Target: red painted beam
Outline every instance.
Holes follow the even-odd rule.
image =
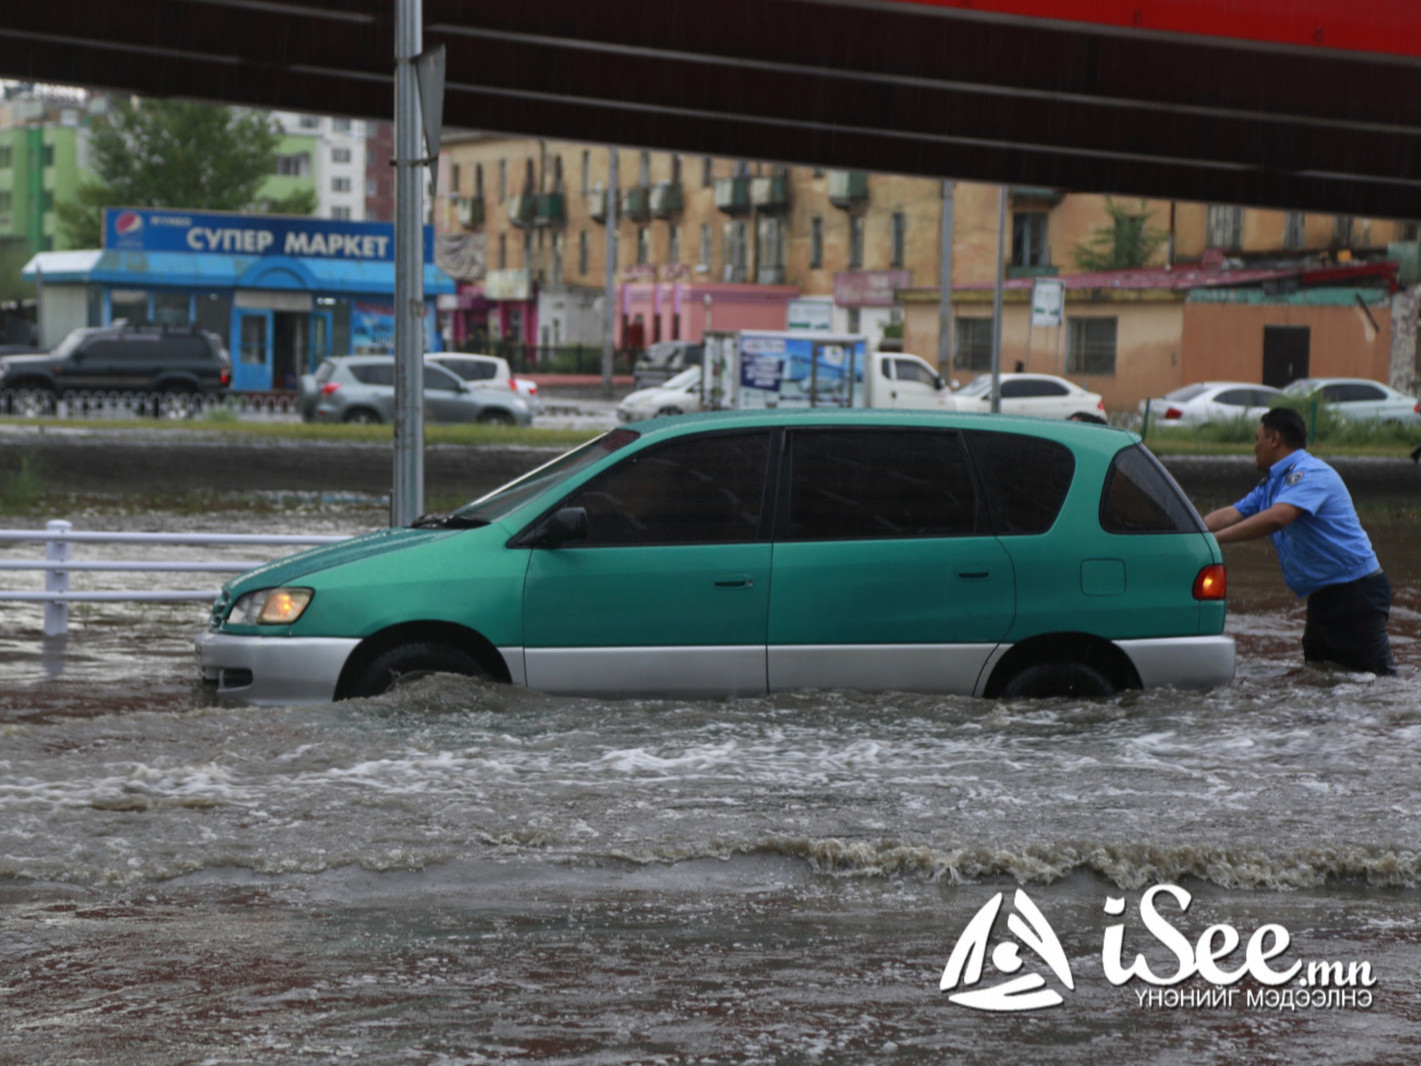
[[[1076,23],[1141,31],[1390,56],[1421,58],[1421,3],[1412,0],[1160,0],[878,0],[886,6],[929,6],[973,15],[1016,17],[1062,23]]]

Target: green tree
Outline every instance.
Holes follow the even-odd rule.
[[[1094,230],[1090,239],[1076,248],[1073,256],[1075,264],[1080,270],[1097,271],[1138,268],[1146,265],[1168,238],[1166,231],[1148,227],[1153,214],[1142,210],[1134,212],[1106,197],[1105,205],[1110,221]]]
[[[35,288],[32,283],[24,281],[21,274],[22,269],[33,253],[29,240],[20,238],[15,239],[0,239],[0,303],[9,303],[34,298]]]
[[[188,101],[147,99],[134,104],[122,101],[93,125],[90,144],[96,179],[82,183],[73,199],[55,205],[60,224],[72,246],[94,248],[101,246],[103,208],[114,206],[309,214],[317,206],[314,191],[307,189],[276,201],[258,197],[259,187],[274,170],[281,134],[273,119],[265,114]]]

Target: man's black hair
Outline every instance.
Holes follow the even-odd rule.
[[[1307,429],[1302,414],[1290,408],[1280,407],[1271,409],[1262,416],[1261,423],[1265,430],[1278,432],[1282,441],[1288,448],[1295,450],[1305,448],[1307,441]]]

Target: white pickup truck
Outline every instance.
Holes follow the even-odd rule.
[[[758,331],[708,332],[702,372],[702,410],[795,407],[852,407],[953,410],[950,388],[936,370],[920,357],[904,353],[871,351],[867,337],[855,334],[835,334],[816,331]]]

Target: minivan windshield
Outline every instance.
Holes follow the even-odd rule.
[[[447,524],[471,526],[491,523],[505,516],[543,492],[563,482],[637,439],[641,435],[634,430],[618,429],[605,434],[555,459],[454,511],[446,519]]]

